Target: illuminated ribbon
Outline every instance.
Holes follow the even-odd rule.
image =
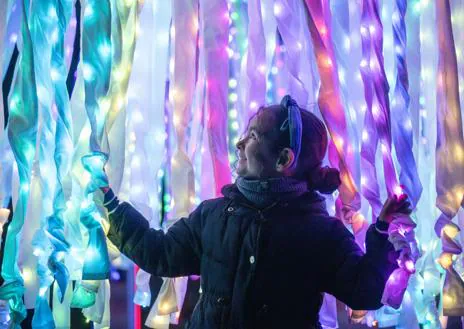
[[[293,0],[276,0],[274,6],[274,12],[278,29],[285,47],[285,59],[284,63],[285,67],[288,71],[288,87],[287,92],[305,109],[309,102],[313,102],[313,94],[315,86],[314,79],[310,65],[310,61],[314,56],[310,43],[305,38],[304,31],[306,30],[307,22],[306,17],[301,15],[305,12],[304,5],[301,1]]]
[[[4,42],[6,35],[6,29],[8,25],[9,15],[12,5],[13,0],[7,0],[5,4],[0,7],[0,52],[3,60],[4,48]],[[0,147],[3,141],[4,129],[3,129],[5,121],[4,114],[3,95],[2,88],[0,88]],[[0,62],[0,76],[3,82],[3,66]]]
[[[360,207],[360,196],[356,189],[352,175],[350,165],[354,164],[352,152],[348,151],[348,136],[346,120],[343,106],[340,96],[338,73],[331,37],[331,16],[330,12],[329,1],[325,0],[314,1],[306,0],[306,5],[309,11],[309,24],[321,82],[318,101],[319,108],[332,138],[333,143],[329,148],[329,159],[331,164],[339,167],[342,184],[339,188],[340,193],[339,196],[342,203],[342,216],[344,220],[350,222],[353,215]]]
[[[202,0],[200,3],[200,20],[204,40],[201,49],[204,53],[206,70],[206,94],[207,124],[208,140],[212,158],[215,182],[215,195],[220,195],[220,191],[223,186],[229,183],[231,179],[226,137],[227,133],[227,100],[228,66],[227,46],[228,35],[227,31],[229,20],[227,13],[227,2],[224,0]]]
[[[453,38],[455,46],[456,51],[456,55],[458,66],[458,73],[460,82],[459,87],[460,103],[464,104],[464,45],[464,35],[463,31],[464,25],[464,0],[459,0],[450,2],[451,10],[451,18],[453,29]]]
[[[125,194],[129,195],[130,201],[136,205],[138,210],[147,209],[146,214],[142,212],[149,221],[151,227],[159,229],[160,225],[159,179],[158,175],[164,156],[153,157],[149,154],[164,154],[166,137],[164,120],[158,120],[164,116],[165,93],[167,73],[166,67],[169,67],[168,51],[171,16],[171,3],[164,1],[156,1],[154,2],[145,2],[139,16],[139,28],[142,32],[138,34],[130,82],[128,88],[128,107],[130,122],[126,135],[130,135],[129,152],[127,170],[123,176],[128,186],[123,188]],[[134,297],[134,302],[145,307],[150,305],[151,294],[149,286],[150,274],[140,269],[136,276],[136,291]],[[141,56],[148,56],[149,61],[140,60]],[[152,34],[156,33],[155,39]]]
[[[462,118],[459,95],[458,70],[451,20],[450,1],[436,1],[436,8],[438,43],[439,48],[438,57],[437,102],[437,133],[436,156],[436,181],[437,199],[436,204],[442,213],[438,219],[435,228],[442,241],[442,257],[451,254],[459,255],[463,251],[459,241],[455,239],[459,228],[455,228],[453,232],[446,228],[452,225],[451,221],[456,215],[464,200],[464,173],[462,169],[464,165],[464,146]],[[464,295],[464,283],[460,277],[455,275],[452,264],[441,265],[447,269],[443,291],[447,293],[443,295],[443,315],[464,315],[464,309],[462,301],[456,300],[452,303],[444,300]],[[453,279],[460,280],[460,284],[452,285]]]
[[[266,84],[266,43],[263,24],[263,20],[261,6],[261,0],[250,0],[248,3],[248,16],[249,20],[248,29],[248,45],[241,84],[241,99],[244,103],[244,109],[249,117],[257,111],[259,107],[265,104]]]
[[[383,30],[377,0],[363,0],[369,3],[370,10],[368,20],[369,26],[362,25],[361,29],[370,35],[372,44],[371,53],[369,64],[374,93],[372,111],[373,118],[378,134],[382,153],[383,165],[383,169],[386,187],[388,195],[393,195],[397,190],[398,185],[394,166],[392,161],[391,152],[391,124],[389,98],[388,97],[389,87],[384,68],[383,49]]]
[[[362,4],[361,30],[362,58],[360,65],[361,74],[364,86],[364,92],[367,108],[364,119],[364,125],[362,133],[361,160],[361,191],[363,195],[368,201],[372,209],[374,219],[380,214],[381,207],[379,186],[377,181],[377,174],[375,157],[379,139],[377,130],[375,126],[372,112],[373,104],[373,90],[372,79],[370,73],[369,65],[371,58],[371,43],[368,25],[369,27],[370,7],[368,1],[363,1]]]
[[[164,280],[154,304],[150,311],[150,312],[145,323],[145,325],[151,328],[158,329],[168,329],[170,321],[170,314],[178,311],[177,304],[177,300],[175,288],[173,280],[167,279],[162,279]]]
[[[57,111],[54,99],[54,80],[60,79],[58,69],[52,66],[52,55],[53,47],[63,38],[65,26],[59,23],[60,8],[55,0],[44,1],[31,3],[31,10],[30,24],[35,27],[31,31],[31,39],[33,44],[38,103],[40,116],[39,133],[40,138],[38,164],[40,184],[41,188],[40,192],[41,198],[33,198],[32,202],[41,202],[43,210],[40,217],[40,226],[32,240],[32,245],[37,256],[37,272],[39,287],[35,305],[35,310],[31,325],[38,328],[47,328],[53,325],[54,321],[48,301],[47,294],[55,276],[60,287],[63,297],[67,286],[68,272],[63,263],[65,254],[68,246],[64,238],[63,231],[64,227],[62,220],[54,218],[54,199],[57,176],[56,162],[54,158],[55,147],[55,139],[62,136],[60,131],[57,137],[55,116]],[[54,241],[53,247],[58,248],[58,253],[52,253],[51,239]],[[23,265],[28,267],[33,269],[33,264],[27,264]],[[46,233],[48,226],[50,231]],[[70,152],[69,148],[66,152]]]
[[[399,180],[402,185],[412,204],[413,208],[416,206],[422,191],[422,187],[418,173],[416,163],[412,149],[413,145],[412,122],[409,112],[410,97],[408,92],[409,86],[408,71],[406,63],[406,26],[405,19],[407,4],[407,0],[396,0],[396,4],[392,19],[393,27],[396,70],[396,82],[393,95],[392,108],[392,115],[395,119],[392,122],[392,131],[393,139],[398,160],[401,168],[399,175]]]
[[[388,239],[392,244],[397,252],[399,252],[398,262],[399,268],[395,269],[388,279],[382,297],[382,303],[390,306],[396,309],[400,307],[407,287],[409,278],[415,271],[415,263],[417,255],[412,251],[417,249],[417,246],[410,246],[415,244],[414,231],[416,225],[409,216],[397,216],[391,222],[388,229]]]
[[[23,293],[23,280],[20,274],[17,262],[19,243],[17,236],[23,225],[26,212],[29,193],[30,171],[35,154],[36,137],[38,118],[38,105],[34,69],[33,51],[31,37],[31,27],[28,21],[29,6],[27,1],[23,1],[22,11],[23,21],[21,29],[22,41],[21,57],[17,68],[16,77],[9,101],[9,112],[8,135],[10,143],[18,168],[20,184],[19,196],[12,219],[9,225],[4,247],[4,255],[1,272],[4,283],[0,288],[0,299],[9,300],[10,309],[12,316],[12,328],[19,328],[19,324],[27,315],[21,298]]]
[[[82,17],[83,22],[82,37],[82,59],[83,63],[82,70],[84,78],[86,112],[91,126],[90,141],[90,151],[101,151],[104,138],[104,131],[107,109],[98,102],[107,94],[111,67],[111,57],[101,56],[111,45],[111,8],[108,0],[99,1],[89,0],[82,3]],[[92,217],[97,215],[92,206],[86,204],[91,201],[87,198],[95,189],[91,182],[86,188],[84,200],[80,215],[81,221],[89,231],[89,242],[85,256],[82,276],[83,280],[99,280],[109,278],[109,262],[104,234],[100,223]]]
[[[53,83],[55,98],[56,119],[55,145],[54,158],[57,171],[57,184],[53,201],[53,215],[48,218],[48,225],[47,229],[50,241],[54,249],[48,261],[48,265],[54,276],[58,284],[60,296],[61,303],[65,295],[68,284],[69,274],[67,269],[63,262],[64,254],[67,254],[69,250],[69,244],[64,236],[64,212],[66,208],[66,202],[63,190],[66,178],[70,169],[73,145],[69,99],[66,86],[67,69],[64,60],[64,40],[66,31],[72,11],[73,1],[69,0],[58,0],[55,4],[56,19],[55,28],[58,34],[56,43],[52,46],[51,69],[51,76]]]

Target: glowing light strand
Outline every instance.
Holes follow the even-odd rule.
[[[438,56],[437,101],[437,133],[436,156],[436,181],[437,199],[436,204],[442,213],[438,219],[435,228],[442,241],[442,253],[462,254],[462,248],[459,241],[450,236],[449,231],[445,231],[446,224],[452,225],[452,220],[464,202],[464,172],[462,168],[464,164],[464,149],[463,130],[460,105],[457,61],[452,29],[451,18],[450,1],[436,1],[438,40],[439,49]],[[460,277],[455,277],[462,283],[451,286],[452,270],[447,270],[443,290],[447,296],[464,296],[464,283]],[[443,315],[456,315],[456,312],[462,312],[462,300],[451,303],[444,299]],[[448,120],[451,116],[454,120]]]
[[[23,1],[22,6],[23,23],[21,29],[22,46],[20,59],[17,68],[16,77],[9,101],[14,103],[10,108],[8,123],[8,136],[18,167],[20,186],[19,196],[12,219],[9,225],[4,247],[6,257],[4,257],[1,269],[2,278],[8,283],[0,286],[0,297],[9,302],[12,324],[13,328],[19,328],[19,324],[26,316],[26,310],[22,301],[23,287],[23,282],[17,262],[19,243],[17,236],[23,225],[26,213],[29,190],[26,186],[30,184],[30,171],[35,154],[35,149],[38,118],[38,104],[34,71],[33,51],[31,37],[31,28],[28,22],[27,15],[29,8],[27,1]]]

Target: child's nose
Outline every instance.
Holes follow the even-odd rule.
[[[240,138],[238,142],[236,144],[236,148],[239,149],[243,147],[244,147],[245,141],[246,138]]]

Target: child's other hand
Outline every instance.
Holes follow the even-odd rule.
[[[397,214],[410,215],[412,211],[411,207],[411,203],[410,203],[406,194],[399,195],[401,196],[394,195],[388,198],[384,204],[381,212],[379,216],[379,220],[388,222],[389,224],[393,220],[394,216],[393,215]]]

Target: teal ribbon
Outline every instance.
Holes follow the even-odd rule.
[[[26,214],[29,193],[30,173],[35,152],[38,117],[38,103],[34,70],[34,62],[31,35],[31,27],[28,21],[29,1],[23,0],[22,5],[22,13],[23,17],[21,29],[22,45],[20,58],[16,73],[16,77],[9,101],[8,137],[18,168],[20,188],[17,204],[7,232],[4,247],[4,256],[1,270],[1,274],[5,282],[0,289],[0,298],[9,301],[13,328],[20,328],[19,324],[26,316],[26,311],[22,299],[24,291],[23,282],[17,262],[19,243],[18,235],[22,228]]]
[[[100,222],[95,218],[100,216],[93,202],[89,201],[87,206],[81,207],[81,223],[88,229],[89,235],[89,241],[85,257],[82,278],[85,280],[101,280],[109,278],[110,264],[106,242],[106,237]],[[99,152],[94,152],[81,158],[82,166],[91,174],[91,179],[86,188],[84,193],[88,196],[100,187],[108,186],[108,180],[103,167],[109,158],[103,153]]]
[[[101,48],[111,46],[111,11],[110,0],[88,0],[83,8],[82,50],[83,71],[85,86],[85,106],[91,129],[90,142],[90,151],[101,152],[106,116],[106,110],[98,105],[101,98],[106,96],[109,86],[112,62],[110,58],[104,58],[101,53]],[[97,213],[93,206],[82,207],[80,218],[82,223],[89,231],[89,242],[85,256],[82,278],[85,280],[90,279],[108,279],[110,263],[107,250],[105,234],[100,224],[95,218]],[[84,198],[88,200],[89,194],[94,192],[97,187],[92,180],[86,187]],[[86,171],[93,159],[101,159],[101,155],[92,154],[96,157],[83,158],[82,163]]]
[[[48,266],[58,284],[60,293],[59,298],[60,302],[63,302],[69,280],[69,272],[64,263],[64,258],[69,252],[70,245],[67,241],[64,235],[64,221],[63,214],[66,208],[66,202],[63,190],[64,181],[68,175],[71,164],[72,156],[72,149],[68,146],[73,145],[70,106],[66,83],[67,69],[64,58],[65,54],[64,49],[65,35],[72,12],[74,0],[55,0],[55,8],[57,15],[57,22],[58,40],[52,47],[51,63],[58,76],[53,82],[53,87],[55,95],[55,101],[57,113],[55,139],[55,147],[54,158],[57,170],[57,183],[53,203],[53,215],[47,218],[49,238],[53,247],[53,251],[49,258]]]

